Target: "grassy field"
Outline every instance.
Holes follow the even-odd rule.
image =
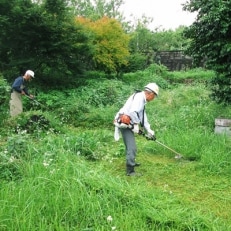
[[[231,230],[231,148],[231,136],[214,134],[214,119],[220,117],[228,118],[231,114],[231,106],[218,105],[209,98],[208,75],[206,71],[206,81],[201,81],[204,74],[201,70],[201,77],[196,71],[196,81],[179,81],[175,84],[168,82],[168,78],[149,72],[143,73],[142,78],[134,76],[126,76],[125,80],[106,80],[89,82],[87,86],[62,92],[41,93],[37,98],[45,107],[25,101],[24,105],[28,111],[14,119],[6,119],[1,131],[0,156],[0,230],[51,230],[106,231],[110,230],[127,231],[147,231],[151,230],[170,231],[224,231]],[[117,143],[113,137],[114,129],[112,121],[116,112],[133,90],[141,87],[151,80],[157,82],[161,86],[160,97],[148,104],[146,108],[150,123],[155,131],[158,141],[170,147],[183,155],[183,159],[175,159],[175,154],[154,141],[148,141],[142,136],[137,135],[138,156],[136,160],[142,164],[136,170],[141,173],[142,177],[129,177],[125,175],[125,158],[122,138]],[[171,73],[171,78],[182,79],[182,73]],[[132,83],[126,82],[129,78],[133,79]],[[38,120],[31,121],[34,115]],[[193,79],[191,72],[187,75]]]

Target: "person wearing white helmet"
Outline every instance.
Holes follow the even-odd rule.
[[[26,95],[32,99],[33,99],[34,96],[30,94],[26,86],[25,85],[25,81],[30,81],[33,77],[34,79],[34,72],[31,70],[27,70],[23,76],[21,76],[17,77],[12,85],[11,91],[10,108],[10,114],[12,117],[17,115],[23,112],[22,97],[21,97],[22,95]]]
[[[119,140],[119,132],[121,132],[126,151],[126,174],[129,176],[133,176],[140,175],[136,173],[134,168],[141,164],[135,162],[137,150],[136,142],[134,133],[139,133],[140,129],[140,126],[144,128],[148,136],[153,137],[155,134],[153,130],[152,130],[148,121],[146,113],[145,108],[146,103],[152,101],[155,97],[159,95],[159,86],[155,83],[150,83],[145,86],[143,91],[136,92],[130,96],[124,105],[115,116],[114,125],[115,123],[115,140]]]

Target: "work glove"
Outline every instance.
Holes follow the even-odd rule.
[[[155,133],[153,130],[149,129],[148,131],[147,129],[147,133],[146,138],[148,139],[156,141],[154,140],[156,140]]]
[[[148,137],[149,135],[150,137],[155,135],[155,132],[152,130],[151,129],[147,130]]]
[[[134,124],[134,126],[132,130],[134,133],[139,133],[139,125],[138,124]]]

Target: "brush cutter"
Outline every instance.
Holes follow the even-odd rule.
[[[148,140],[156,141],[155,142],[169,150],[176,154],[175,157],[175,159],[179,159],[183,158],[183,155],[177,152],[171,148],[162,143],[155,139],[157,138],[154,136],[149,136],[146,134],[141,130],[140,129],[138,134],[141,135],[146,136],[144,137]]]
[[[33,98],[29,97],[31,96],[25,95],[27,98],[33,101],[37,104],[45,108],[46,108],[46,106],[42,104]]]

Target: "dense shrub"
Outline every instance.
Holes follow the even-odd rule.
[[[134,53],[130,55],[129,58],[128,63],[129,61],[129,65],[123,68],[123,71],[126,73],[134,72],[139,71],[141,71],[145,69],[147,65],[146,61],[147,59],[147,57],[146,56],[139,53]]]
[[[122,80],[127,84],[132,84],[137,89],[143,90],[143,87],[147,84],[151,82],[155,82],[161,87],[159,88],[165,89],[170,87],[170,85],[166,77],[168,74],[167,70],[165,66],[161,66],[156,64],[153,64],[143,71],[138,71],[134,73],[127,73],[123,75]]]
[[[8,108],[10,97],[10,87],[6,81],[0,73],[0,126],[5,119],[8,115],[9,110]]]

